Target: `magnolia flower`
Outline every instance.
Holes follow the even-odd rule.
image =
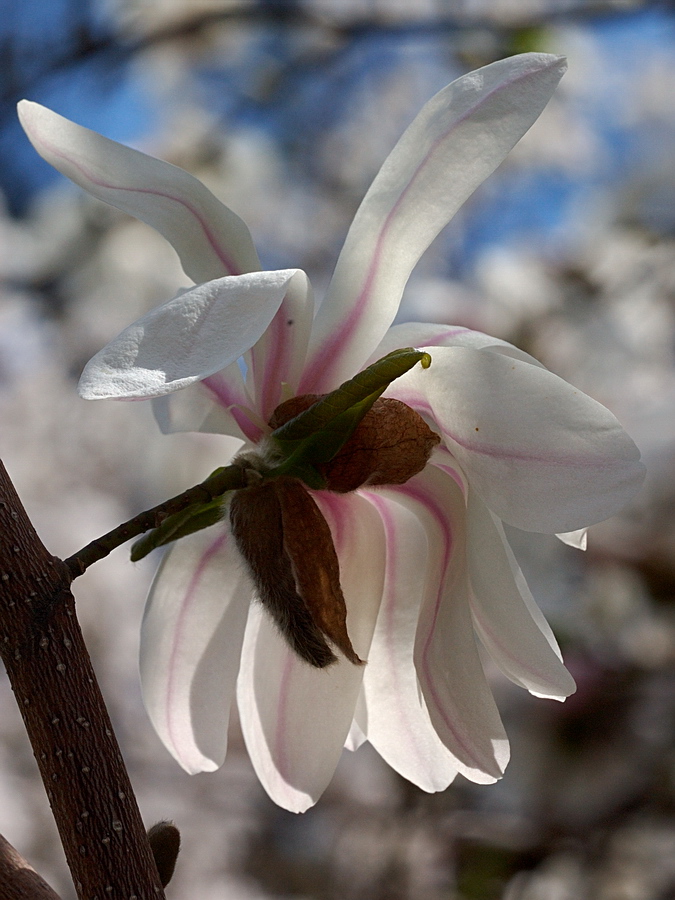
[[[142,629],[141,672],[145,705],[162,742],[189,773],[215,770],[225,759],[230,705],[236,695],[243,732],[254,767],[270,796],[288,810],[303,811],[316,801],[330,781],[342,751],[368,740],[393,768],[425,791],[443,790],[458,773],[485,784],[500,778],[509,758],[508,742],[483,669],[476,638],[506,676],[536,695],[563,700],[575,689],[553,635],[537,607],[506,539],[502,523],[580,543],[580,530],[617,512],[636,491],[644,474],[637,449],[611,413],[510,344],[464,328],[429,324],[392,324],[408,275],[433,238],[539,116],[565,69],[562,58],[528,53],[492,64],[455,81],[428,102],[388,157],[355,216],[326,295],[315,316],[308,278],[298,269],[262,273],[250,235],[242,221],[186,172],[96,135],[27,100],[19,106],[23,125],[38,153],[90,193],[156,227],[177,250],[186,274],[198,284],[136,321],[89,362],[78,388],[83,398],[151,399],[162,431],[203,430],[233,436],[247,453],[265,445],[276,410],[290,398],[326,393],[396,347],[426,347],[433,360],[429,369],[417,366],[390,384],[386,396],[401,401],[434,431],[416,471],[397,484],[371,477],[352,491],[300,489],[299,501],[276,500],[274,538],[266,533],[270,510],[258,516],[244,504],[248,537],[233,535],[232,516],[177,542],[165,557],[150,593]],[[335,586],[329,565],[298,548],[297,520],[307,533],[327,523],[339,570],[348,638],[332,640],[338,660],[321,668],[310,665],[292,649],[254,595],[262,591],[250,558],[272,552],[303,602],[312,571]]]

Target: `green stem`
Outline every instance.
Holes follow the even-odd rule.
[[[159,527],[167,517],[181,512],[194,504],[209,502],[231,490],[239,489],[247,486],[245,468],[237,465],[231,465],[211,476],[199,484],[154,507],[139,514],[101,537],[95,540],[64,561],[74,579],[83,574],[90,565],[105,557],[117,547],[129,540],[142,534],[151,529]]]

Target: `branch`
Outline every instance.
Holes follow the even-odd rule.
[[[54,891],[6,839],[0,834],[0,900],[61,900]]]
[[[23,719],[52,809],[79,898],[83,900],[114,898],[125,900],[159,900],[164,896],[133,791],[77,621],[70,585],[71,574],[62,561],[50,555],[38,537],[0,461],[0,651]]]
[[[210,502],[230,490],[241,488],[247,485],[244,468],[234,465],[225,468],[212,475],[199,484],[152,508],[139,514],[101,537],[93,541],[67,559],[65,563],[73,580],[81,575],[92,564],[107,556],[114,549],[127,541],[161,525],[169,516],[182,512],[194,504]]]

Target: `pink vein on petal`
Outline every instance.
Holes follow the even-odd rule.
[[[208,242],[226,270],[227,275],[237,275],[242,274],[231,258],[227,255],[219,244],[205,220],[196,208],[186,201],[164,192],[147,188],[127,187],[111,184],[96,177],[83,165],[77,162],[46,140],[40,138],[40,143],[58,158],[64,159],[80,172],[92,183],[100,187],[112,190],[143,194],[150,194],[171,200],[185,207],[198,222]]]
[[[423,669],[427,685],[434,701],[435,707],[448,729],[464,752],[467,759],[472,760],[477,768],[481,768],[481,762],[477,759],[474,749],[447,714],[443,704],[436,689],[430,669],[429,653],[443,597],[443,585],[444,577],[440,581],[434,604],[432,620],[425,639],[422,652]],[[454,543],[451,529],[447,518],[433,496],[418,485],[413,480],[398,490],[420,503],[430,512],[436,521],[443,536],[443,553],[442,572],[446,575],[450,562]]]
[[[175,679],[177,672],[177,660],[184,637],[184,630],[187,618],[193,607],[201,579],[211,559],[220,551],[227,540],[228,535],[226,531],[215,539],[203,553],[193,573],[184,595],[176,622],[169,660],[169,676],[166,695],[166,708],[165,713],[169,735],[174,748],[178,750],[174,732],[176,718],[183,719],[184,710],[177,710],[174,702],[174,695],[176,690]]]
[[[339,557],[344,548],[346,530],[348,523],[344,498],[338,494],[327,491],[310,491],[325,517],[331,531],[336,552]]]
[[[258,442],[263,434],[262,429],[246,415],[247,406],[243,402],[243,398],[234,391],[224,378],[217,375],[213,375],[205,378],[200,382],[208,391],[214,400],[230,414],[246,437],[253,442]]]
[[[395,604],[392,600],[391,587],[397,580],[396,562],[398,539],[396,531],[394,518],[386,503],[375,491],[367,493],[368,500],[377,508],[385,529],[386,550],[385,571],[385,582],[383,592],[383,599],[387,598],[385,613],[385,628],[389,676],[393,683],[393,694],[396,699],[399,712],[399,721],[404,722],[410,718],[404,705],[400,703],[400,697],[404,694],[399,688],[400,680],[398,668],[390,663],[394,659],[393,634],[395,630]],[[415,727],[408,724],[406,734],[417,758],[422,760],[423,754],[417,739],[418,733]]]
[[[395,381],[387,395],[402,401],[422,415],[427,415],[445,437],[464,449],[476,454],[500,459],[540,463],[556,466],[594,468],[605,470],[624,465],[624,461],[606,456],[595,457],[572,453],[565,454],[545,453],[537,453],[530,450],[520,450],[503,446],[496,446],[462,437],[453,433],[439,421],[430,402],[421,392],[408,389],[404,386],[398,388]]]
[[[547,453],[542,454],[527,450],[521,450],[491,445],[470,440],[464,437],[459,437],[452,433],[441,423],[437,423],[443,435],[464,449],[476,454],[508,460],[515,460],[525,462],[536,462],[554,466],[580,467],[585,468],[610,469],[617,465],[622,466],[626,463],[620,459],[613,459],[608,456],[595,457],[572,453],[563,454]]]
[[[521,80],[519,76],[492,88],[490,92],[485,94],[460,117],[456,119],[448,129],[436,138],[413,173],[386,217],[378,235],[373,253],[361,291],[344,321],[323,345],[304,374],[301,391],[309,391],[317,378],[333,368],[343,349],[359,326],[365,308],[368,304],[379,266],[384,244],[393,219],[413,185],[443,143],[454,130],[471,116],[485,101],[506,84]]]
[[[449,326],[430,336],[425,336],[425,342],[424,346],[432,349],[434,345],[439,346],[438,342],[456,337],[457,335],[462,334],[471,333],[472,329],[456,326]]]
[[[288,314],[282,305],[269,326],[265,336],[267,342],[265,348],[264,365],[254,364],[254,379],[256,383],[256,393],[259,398],[258,406],[266,418],[270,416],[278,403],[280,380],[281,374],[287,372],[291,346],[289,336],[291,328],[288,323]],[[257,385],[258,377],[263,381],[259,391]]]

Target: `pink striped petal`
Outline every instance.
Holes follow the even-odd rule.
[[[238,702],[243,732],[251,759],[261,782],[273,800],[281,806],[295,812],[304,811],[316,801],[331,780],[350,730],[365,668],[354,665],[343,658],[325,670],[314,669],[293,653],[257,604],[252,610],[245,640],[238,689]],[[356,494],[341,495],[317,491],[314,495],[331,528],[340,564],[340,577],[347,607],[347,626],[356,654],[367,659],[382,592],[384,557],[384,536],[378,514],[368,501]]]
[[[266,331],[250,351],[247,358],[251,392],[255,398],[254,406],[265,423],[269,420],[275,408],[284,400],[296,394],[300,378],[304,365],[314,312],[313,296],[310,283],[306,277],[304,279],[296,278],[290,282],[288,291],[281,306]]]
[[[484,502],[503,520],[522,529],[550,533],[567,532],[598,522],[617,512],[636,494],[645,474],[638,449],[609,410],[546,370],[496,352],[455,347],[431,349],[433,363],[427,371],[418,366],[392,384],[389,394],[407,403],[435,422],[447,446]]]
[[[427,594],[437,595],[442,574],[439,570],[439,554],[429,547],[427,532],[420,523],[413,500],[401,505],[396,491],[382,489],[364,493],[379,513],[385,530],[386,546],[385,578],[382,602],[364,676],[362,696],[365,702],[365,712],[361,718],[369,741],[386,762],[406,779],[429,792],[444,790],[454,778],[458,771],[455,759],[436,734],[420,689],[413,659],[413,652],[421,602]]]
[[[147,223],[161,233],[178,253],[185,273],[197,283],[258,270],[259,262],[248,228],[238,216],[215,198],[201,182],[181,169],[105,138],[64,118],[39,104],[24,100],[18,104],[19,117],[25,131],[38,153],[48,162],[95,197]]]
[[[420,612],[415,642],[414,659],[420,686],[434,729],[454,759],[457,770],[471,780],[480,783],[491,783],[501,777],[509,757],[508,742],[478,654],[471,615],[466,557],[466,507],[461,491],[453,479],[433,466],[428,466],[424,471],[396,490],[402,503],[415,513],[427,535],[429,551],[427,559],[425,592]]]
[[[507,356],[528,362],[538,367],[545,368],[538,360],[511,344],[489,335],[463,327],[444,324],[421,323],[414,322],[391,326],[369,360],[369,364],[376,361],[394,350],[409,347],[424,347],[428,349],[433,358],[433,350],[435,346],[448,347],[463,347],[473,349],[489,349]]]
[[[226,754],[229,711],[234,694],[244,630],[253,589],[232,539],[224,525],[217,525],[180,540],[167,554],[156,576],[147,603],[142,626],[140,668],[144,703],[160,739],[183,768],[190,773],[215,770],[223,763]]]
[[[151,399],[153,411],[161,431],[165,434],[190,431],[230,435],[241,440],[258,441],[263,433],[257,414],[251,409],[253,405],[246,391],[238,364],[234,363],[224,370],[197,383],[188,386],[179,391]]]
[[[126,329],[91,359],[83,371],[78,391],[84,399],[135,399],[157,397],[176,391],[214,375],[234,362],[255,344],[267,328],[282,304],[293,282],[306,283],[306,275],[300,270],[293,269],[269,272],[257,272],[239,276],[221,278],[198,286],[151,311]]]
[[[362,367],[394,319],[408,275],[436,235],[483,180],[490,175],[544,109],[565,69],[564,59],[544,54],[526,54],[502,60],[458,79],[430,100],[407,130],[382,167],[360,207],[350,229],[325,300],[317,314],[308,363],[300,391],[329,391]]]
[[[574,680],[563,665],[560,651],[551,631],[536,606],[509,546],[501,524],[474,492],[470,492],[468,507],[468,557],[474,624],[484,646],[504,674],[514,682],[539,696],[562,700],[575,691]],[[538,615],[533,617],[533,607]]]

